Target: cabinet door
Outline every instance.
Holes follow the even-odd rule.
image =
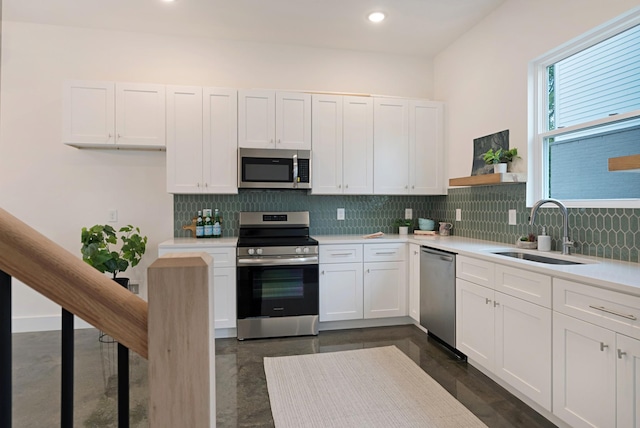
[[[375,98],[374,103],[374,194],[409,194],[409,169],[408,106],[408,101],[399,99]]]
[[[420,245],[414,244],[410,244],[409,247],[409,316],[417,322],[420,323]]]
[[[495,358],[494,371],[497,375],[535,401],[547,410],[551,412],[551,363],[552,359],[551,348],[551,310],[499,292],[495,292],[494,300],[495,332]]]
[[[433,194],[445,194],[444,178],[445,160],[444,155],[442,105],[441,103],[426,101],[410,101],[409,106],[409,158],[410,194],[428,195]]]
[[[276,99],[275,110],[275,126],[276,148],[283,149],[306,150],[311,150],[311,95],[304,93],[278,92],[275,95]]]
[[[330,95],[312,95],[312,124],[313,160],[313,177],[312,194],[341,194],[343,190],[342,186],[343,164],[343,97]]]
[[[616,351],[617,361],[617,428],[631,428],[640,427],[640,341],[623,335],[617,334],[617,347]]]
[[[167,90],[167,192],[172,193],[202,193],[204,188],[203,175],[202,110],[202,88],[196,87],[170,86]]]
[[[210,299],[212,294],[214,299],[212,303],[214,308],[214,315],[215,321],[214,325],[216,329],[223,328],[236,328],[236,268],[214,268],[213,290],[210,289]]]
[[[237,181],[237,93],[236,89],[218,88],[203,88],[203,95],[203,180],[205,193],[222,194],[238,194]]]
[[[494,320],[494,311],[493,307],[494,291],[459,278],[456,281],[456,348],[468,356],[468,358],[490,370],[493,370],[495,347]]]
[[[343,194],[373,194],[374,164],[373,113],[373,100],[367,97],[344,96],[343,101],[343,170],[342,174],[343,180]],[[314,144],[314,157],[316,148]],[[314,174],[318,173],[316,168]]]
[[[65,81],[63,91],[63,140],[64,144],[83,145],[115,145],[115,97],[114,92],[115,86],[113,82],[80,81]]]
[[[319,283],[319,293],[320,297],[319,306],[319,322],[359,319],[363,319],[363,278],[362,263],[341,263],[339,264],[321,264],[319,267],[320,272]]]
[[[248,148],[275,148],[275,91],[253,90],[240,90],[238,93],[238,143],[239,147]]]
[[[553,413],[573,427],[616,427],[616,364],[615,333],[604,328],[555,312],[553,316]]]
[[[117,83],[115,89],[116,121],[116,144],[121,145],[145,147],[150,146],[162,147],[166,145],[165,130],[166,126],[165,105],[165,86],[160,85]]]
[[[375,263],[364,263],[364,319],[404,316],[407,316],[407,292],[406,269],[406,262],[379,262]]]

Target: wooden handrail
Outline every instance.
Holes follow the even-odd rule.
[[[147,303],[63,248],[4,210],[0,208],[0,269],[19,280],[64,308],[106,333],[144,358],[148,358],[148,339],[147,324],[148,310]]]

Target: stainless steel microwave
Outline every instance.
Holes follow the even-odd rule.
[[[238,188],[307,189],[311,189],[311,150],[259,149],[240,148],[238,152]]]

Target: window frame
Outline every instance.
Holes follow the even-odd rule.
[[[548,198],[548,167],[548,144],[545,140],[551,137],[567,134],[576,131],[589,129],[608,124],[635,119],[640,119],[640,109],[579,124],[547,131],[548,117],[548,108],[547,99],[548,90],[547,67],[633,27],[640,24],[640,6],[556,48],[531,62],[529,68],[529,107],[528,172],[526,203],[529,208],[538,200]],[[562,200],[566,206],[572,208],[640,208],[640,198],[634,199]]]

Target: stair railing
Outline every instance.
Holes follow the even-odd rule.
[[[120,344],[149,360],[149,422],[152,427],[172,427],[176,426],[207,427],[215,426],[215,391],[214,338],[210,332],[213,308],[209,306],[209,279],[213,259],[206,253],[184,253],[179,256],[171,255],[157,259],[148,269],[148,290],[149,304],[4,210],[0,209],[0,427],[11,427],[12,416],[11,277],[16,278],[63,308],[63,377],[61,383],[61,427],[72,427],[73,383],[73,318],[74,314],[115,339]],[[128,427],[128,410],[126,415],[119,415],[119,427]]]

